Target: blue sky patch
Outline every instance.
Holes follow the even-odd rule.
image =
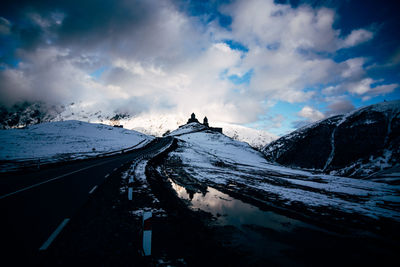
[[[251,70],[247,72],[242,76],[234,75],[229,76],[228,79],[233,83],[236,85],[244,84],[248,85],[250,82],[251,78],[253,74],[253,70]]]

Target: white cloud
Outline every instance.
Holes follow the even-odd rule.
[[[364,63],[365,63],[365,59],[363,58],[357,57],[359,58],[352,58],[345,61],[340,64],[342,68],[341,72],[341,76],[345,79],[358,79],[363,76],[365,75],[365,71],[363,67]]]
[[[230,5],[223,8],[222,11],[233,17],[232,28],[233,36],[247,45],[251,47],[259,45],[278,44],[286,49],[311,48],[321,51],[334,51],[334,42],[339,33],[331,27],[334,20],[334,11],[329,9],[323,8],[315,10],[308,6],[302,6],[298,8],[292,8],[288,5],[275,4],[273,0],[250,0],[246,1],[237,1]]]
[[[368,99],[365,97],[369,97],[380,95],[384,95],[388,93],[393,92],[395,88],[399,87],[399,84],[395,84],[373,85],[378,82],[370,78],[365,78],[358,82],[349,84],[349,92],[359,95],[363,95],[364,99]]]
[[[372,96],[384,95],[392,92],[397,88],[399,87],[399,84],[387,84],[385,85],[381,85],[371,88],[369,92],[369,95]]]
[[[309,106],[304,106],[298,113],[298,115],[312,122],[320,120],[326,117],[325,116],[322,112],[321,112]]]
[[[349,87],[348,91],[351,93],[355,94],[362,95],[366,93],[371,89],[371,85],[374,81],[373,79],[369,78],[365,78],[358,82],[355,83],[351,83],[347,86]]]
[[[400,85],[395,83],[393,84],[386,84],[376,85],[384,80],[375,80],[371,78],[361,78],[354,81],[344,81],[343,83],[333,86],[329,86],[323,89],[322,93],[327,96],[332,96],[339,95],[345,93],[349,93],[356,96],[361,97],[362,100],[367,100],[374,96],[383,95],[390,93],[400,86]]]
[[[370,31],[363,29],[356,29],[358,30],[354,30],[344,39],[343,39],[340,45],[341,47],[345,48],[355,46],[361,43],[366,42],[372,39],[374,35],[374,33]]]

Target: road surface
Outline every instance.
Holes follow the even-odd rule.
[[[22,174],[7,175],[0,177],[0,197],[1,219],[0,226],[2,263],[6,259],[15,265],[22,260],[26,262],[31,258],[41,249],[45,249],[50,245],[56,230],[60,230],[74,214],[87,200],[96,189],[110,174],[125,163],[132,162],[143,156],[149,156],[169,144],[172,139],[164,138],[155,141],[146,147],[128,153],[110,157],[77,162]]]

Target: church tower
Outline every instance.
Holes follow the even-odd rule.
[[[209,127],[208,121],[207,117],[204,117],[203,121],[203,125],[207,127]]]
[[[192,112],[191,117],[188,121],[187,124],[194,122],[200,123],[199,122],[196,118],[194,112],[193,114]]]

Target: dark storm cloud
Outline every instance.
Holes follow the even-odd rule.
[[[69,6],[63,11],[67,14],[58,32],[60,39],[59,41],[68,45],[77,44],[82,47],[95,46],[106,39],[115,45],[126,32],[136,28],[141,25],[151,22],[152,13],[152,9],[151,5],[142,3],[145,1],[110,1],[83,1],[84,5],[77,5]],[[124,4],[129,2],[129,6]]]
[[[18,40],[17,47],[31,50],[42,44],[50,44],[67,48],[77,55],[96,49],[99,54],[107,52],[111,55],[152,60],[177,57],[173,50],[173,46],[165,47],[162,40],[170,35],[171,40],[175,38],[174,33],[168,32],[163,24],[166,16],[171,16],[165,13],[167,9],[173,10],[175,6],[172,1],[141,0],[125,1],[105,0],[99,1],[95,0],[79,1],[75,0],[67,1],[7,1],[0,14],[13,23],[12,32],[14,39]],[[179,48],[185,48],[188,42],[177,38],[175,45]],[[193,41],[190,45],[196,44]]]
[[[122,58],[140,61],[141,66],[160,64],[166,66],[189,56],[193,47],[205,41],[196,41],[195,33],[183,16],[175,10],[175,5],[169,1],[146,0],[124,1],[105,0],[71,1],[40,1],[7,1],[0,13],[1,33],[7,34],[0,47],[2,63],[6,66],[0,74],[0,104],[6,104],[23,100],[38,101],[62,102],[64,98],[74,101],[82,97],[85,91],[98,90],[95,84],[91,84],[84,76],[101,68],[112,65],[112,61]],[[106,76],[116,77],[115,84],[121,84],[123,78],[128,82],[136,77],[122,68],[110,68],[113,75]],[[125,95],[117,88],[114,94]],[[18,67],[15,62],[22,62]]]
[[[62,1],[50,1],[41,0],[37,1],[7,1],[2,9],[2,15],[14,22],[15,31],[27,36],[25,42],[29,43],[39,39],[43,32],[40,27],[27,19],[28,14],[37,14],[44,19],[51,19],[53,13],[58,12],[66,15],[61,25],[57,30],[59,42],[75,41],[79,38],[81,40],[80,45],[91,45],[100,39],[109,37],[110,39],[124,32],[126,29],[135,27],[135,24],[144,23],[149,19],[152,10],[151,5],[143,3],[146,1],[120,1],[106,0],[100,1],[94,0],[76,1],[78,0]]]

